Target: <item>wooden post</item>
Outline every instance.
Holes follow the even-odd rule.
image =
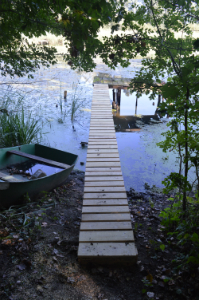
[[[115,93],[114,89],[112,90],[113,94],[113,100],[115,103]]]
[[[135,110],[135,115],[137,115],[137,109],[138,99],[136,95],[136,99]]]
[[[118,102],[117,101],[117,97],[118,91],[119,90],[115,89],[115,100],[116,106]]]
[[[64,100],[66,100],[67,96],[67,91],[64,91]]]
[[[159,104],[161,103],[161,95],[159,93],[158,98],[157,108],[158,106],[159,108]]]
[[[120,107],[121,95],[121,89],[118,89],[117,98],[117,102]]]

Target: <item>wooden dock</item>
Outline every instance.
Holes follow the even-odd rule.
[[[134,242],[134,238],[125,188],[122,174],[114,126],[109,94],[108,85],[100,84],[94,85],[91,115],[90,131],[89,136],[85,177],[83,206],[82,213],[82,219],[80,227],[78,257],[79,263],[91,263],[123,265],[125,264],[129,265],[137,262],[137,250]]]

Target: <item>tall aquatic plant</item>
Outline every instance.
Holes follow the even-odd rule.
[[[34,120],[31,116],[31,112],[25,119],[25,115],[22,107],[22,111],[19,113],[11,113],[7,115],[8,114],[2,113],[0,116],[0,148],[14,146],[25,144],[28,144],[32,142],[39,142],[41,139],[41,128],[39,124],[39,120]]]
[[[73,97],[72,99],[70,112],[72,124],[74,121],[75,117],[77,113],[80,108],[81,107],[82,107],[84,103],[83,100],[78,97],[78,93],[79,94],[81,95],[82,91],[82,89],[81,87],[79,91],[78,88],[78,84],[79,82],[75,84],[73,82],[73,86],[74,92]]]
[[[71,108],[71,120],[73,123],[76,113],[81,105],[81,103],[78,103],[78,99],[74,97],[72,101]]]

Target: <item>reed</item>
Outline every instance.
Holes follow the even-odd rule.
[[[31,113],[28,115],[26,119],[25,118],[23,107],[22,106],[22,110],[19,114],[19,112],[15,113],[9,113],[8,115],[5,113],[0,114],[0,148],[6,147],[10,147],[24,144],[28,144],[32,142],[40,142],[42,135],[40,124],[39,120],[35,120],[31,117]]]
[[[71,118],[72,123],[73,123],[77,112],[82,105],[83,101],[79,99],[77,95],[78,85],[79,84],[74,85],[76,84],[73,84],[73,88],[75,89],[72,100],[71,104],[71,108],[70,112]],[[81,89],[78,93],[81,94]]]

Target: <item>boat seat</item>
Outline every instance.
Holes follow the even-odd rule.
[[[48,159],[45,159],[45,158],[34,155],[19,151],[14,150],[12,151],[7,151],[8,154],[12,154],[28,158],[42,163],[50,166],[58,167],[63,169],[67,169],[71,167],[70,165],[66,164],[65,164]]]

